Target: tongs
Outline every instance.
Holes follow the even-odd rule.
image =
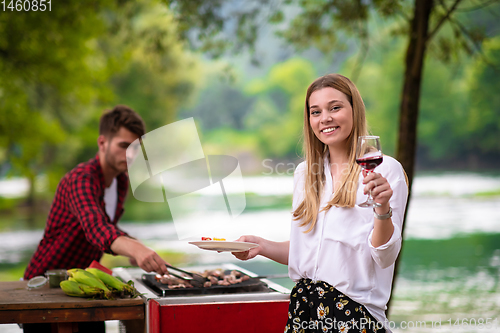
[[[195,287],[199,288],[204,286],[205,282],[209,281],[209,280],[201,275],[183,270],[179,268],[172,266],[168,264],[164,264],[169,268],[175,270],[184,274],[188,276],[184,276],[173,273],[169,270],[169,274],[180,279],[184,280],[188,282]]]

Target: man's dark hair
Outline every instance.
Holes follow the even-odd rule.
[[[137,113],[127,106],[123,105],[116,105],[112,110],[108,110],[102,115],[100,119],[99,130],[99,134],[108,137],[112,137],[118,132],[121,127],[123,127],[140,137],[145,134],[145,125],[143,120]]]

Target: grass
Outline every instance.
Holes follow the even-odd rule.
[[[23,263],[9,264],[4,264],[0,265],[0,281],[17,281],[21,279],[27,266],[27,262],[21,262]]]
[[[279,196],[275,195],[269,196],[262,196],[253,194],[249,192],[246,196],[246,206],[245,211],[257,211],[273,209],[286,209],[291,210],[292,206],[292,195],[285,195]]]
[[[158,221],[171,221],[172,219],[168,204],[162,203],[141,202],[130,196],[124,206],[125,210],[121,220],[136,223]],[[246,206],[245,211],[258,211],[274,209],[291,209],[292,201],[292,195],[286,195],[280,196],[274,195],[266,196],[262,196],[251,193],[246,193]]]
[[[500,189],[498,189],[496,190],[490,191],[478,192],[474,194],[474,197],[485,198],[497,197],[500,196]]]
[[[161,258],[162,258],[166,261],[172,265],[178,265],[186,263],[191,261],[190,259],[190,255],[181,252],[165,251],[157,251]],[[119,256],[115,256],[108,254],[104,254],[100,262],[103,265],[111,269],[115,267],[132,267],[127,257]]]
[[[0,281],[16,281],[22,278],[23,276],[29,260],[29,257],[27,260],[14,264],[0,264]],[[167,262],[173,265],[181,265],[192,261],[191,255],[180,252],[168,251],[158,251],[157,253]],[[108,254],[104,254],[100,262],[103,265],[111,269],[115,267],[132,267],[127,257],[119,256],[115,256]]]

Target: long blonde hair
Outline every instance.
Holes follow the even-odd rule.
[[[348,78],[338,74],[329,74],[317,79],[308,87],[305,102],[303,131],[305,159],[307,166],[304,191],[304,199],[293,213],[294,220],[301,220],[300,227],[309,226],[305,232],[309,232],[314,228],[320,208],[320,197],[324,187],[325,178],[324,173],[324,157],[329,148],[317,138],[310,125],[310,120],[309,98],[314,91],[329,87],[337,90],[345,94],[352,107],[353,127],[347,139],[347,144],[350,149],[349,158],[348,172],[343,173],[338,187],[332,199],[321,211],[328,211],[332,206],[341,207],[354,207],[356,198],[359,174],[361,169],[355,162],[356,147],[359,136],[369,135],[365,114],[365,106],[357,88]]]

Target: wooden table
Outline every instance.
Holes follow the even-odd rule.
[[[75,332],[77,328],[76,322],[118,320],[124,322],[128,332],[145,332],[145,310],[144,301],[141,297],[133,298],[123,298],[112,300],[90,300],[85,298],[69,297],[59,288],[50,288],[46,286],[40,289],[27,290],[27,281],[15,281],[13,282],[0,282],[0,324],[15,323],[52,323],[53,329],[60,333]]]

